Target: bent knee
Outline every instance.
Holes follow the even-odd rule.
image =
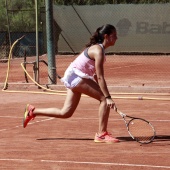
[[[73,114],[68,114],[68,113],[64,115],[64,118],[68,118],[72,117]]]
[[[71,112],[61,111],[61,114],[62,118],[70,118],[73,114],[73,112]]]
[[[100,98],[100,102],[106,103],[106,99],[105,96],[101,96]]]

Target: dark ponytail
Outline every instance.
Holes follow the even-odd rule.
[[[116,31],[115,27],[113,25],[107,24],[105,25],[104,25],[98,28],[97,29],[90,39],[90,41],[87,45],[86,43],[86,47],[90,47],[91,45],[100,44],[98,43],[103,43],[104,39],[104,35],[106,34],[109,35],[114,31]]]

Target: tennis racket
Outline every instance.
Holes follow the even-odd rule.
[[[148,121],[142,118],[140,118],[129,116],[123,113],[120,110],[119,111],[115,105],[114,109],[123,119],[127,128],[129,134],[133,139],[142,144],[146,144],[151,143],[154,139],[156,135],[156,132],[152,124]],[[127,118],[129,119],[126,119]]]

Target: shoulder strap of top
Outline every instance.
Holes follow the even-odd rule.
[[[84,55],[88,58],[92,60],[94,60],[90,58],[88,54],[88,50],[90,47],[86,48],[84,51]],[[98,44],[102,49],[103,54],[105,55],[105,52],[103,44]]]
[[[103,53],[105,56],[105,52],[103,44],[99,44],[97,45],[101,46]]]
[[[89,47],[84,50],[84,55],[88,58],[92,60],[89,56],[88,53],[88,51]]]

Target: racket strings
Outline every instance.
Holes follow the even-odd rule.
[[[140,119],[132,119],[129,123],[128,125],[128,129],[131,135],[132,137],[133,135],[133,138],[139,142],[144,143],[148,143],[152,141],[154,137],[154,130],[151,124],[144,120]]]

